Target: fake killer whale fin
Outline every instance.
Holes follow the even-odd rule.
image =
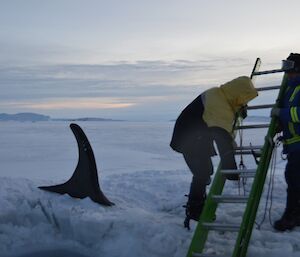
[[[108,200],[101,190],[98,179],[97,170],[95,159],[92,148],[85,134],[79,125],[75,124],[70,124],[70,127],[77,141],[79,153],[79,158],[77,166],[71,178],[66,182],[62,184],[51,186],[43,186],[38,188],[48,191],[62,194],[66,193],[73,197],[77,198],[81,198],[90,197],[93,201],[103,205],[110,206],[115,204]]]

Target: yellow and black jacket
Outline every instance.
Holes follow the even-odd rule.
[[[244,105],[257,96],[257,92],[252,83],[249,77],[242,76],[220,86],[205,91],[189,104],[181,113],[177,119],[175,125],[172,138],[170,145],[172,149],[178,152],[183,153],[193,144],[195,140],[199,140],[204,137],[209,137],[209,128],[214,127],[219,127],[225,130],[229,133],[231,133],[236,112]]]

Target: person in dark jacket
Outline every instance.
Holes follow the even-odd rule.
[[[287,59],[288,62],[292,62],[293,66],[291,70],[286,71],[287,81],[287,86],[282,100],[279,104],[280,108],[275,107],[272,109],[271,116],[278,116],[283,131],[283,153],[287,154],[287,162],[285,170],[285,177],[287,185],[287,194],[285,210],[281,218],[274,223],[274,228],[279,231],[291,230],[297,226],[300,226],[300,54],[291,53]]]
[[[237,169],[234,155],[232,129],[236,113],[251,100],[257,96],[257,92],[252,83],[249,77],[243,76],[235,79],[219,87],[215,87],[205,91],[190,103],[181,113],[176,121],[170,146],[176,151],[182,154],[193,176],[186,206],[186,221],[188,225],[189,219],[198,220],[202,210],[206,196],[206,187],[210,182],[210,177],[213,173],[213,166],[211,160],[211,156],[215,154],[213,143],[215,140],[220,156],[222,169]]]

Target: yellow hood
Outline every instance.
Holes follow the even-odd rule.
[[[257,96],[257,91],[254,87],[252,82],[249,77],[243,76],[244,77],[239,77],[223,85],[218,88],[212,88],[204,92],[204,108],[203,119],[209,127],[220,127],[225,129],[230,133],[232,132],[232,128],[236,112],[244,105]]]
[[[245,76],[243,76],[235,79],[220,86],[220,87],[232,108],[236,111],[241,107],[246,104],[251,100],[255,98],[258,94],[250,78]]]

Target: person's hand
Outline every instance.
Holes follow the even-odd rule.
[[[271,111],[271,112],[270,116],[273,117],[279,117],[280,113],[280,108],[276,107],[273,107]]]
[[[247,116],[247,107],[249,106],[245,105],[241,107],[239,111],[239,116],[243,118],[241,119],[245,119]]]

